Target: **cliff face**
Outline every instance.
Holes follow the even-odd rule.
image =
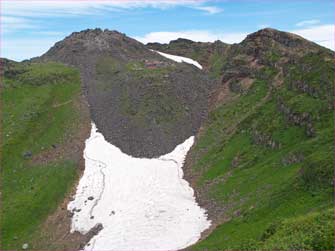
[[[185,168],[186,176],[195,189],[198,200],[203,207],[207,208],[213,223],[212,232],[205,233],[201,242],[189,250],[224,250],[228,249],[245,250],[261,249],[270,250],[279,249],[290,250],[295,249],[328,250],[333,249],[334,228],[332,222],[333,198],[333,91],[334,75],[333,52],[306,40],[296,35],[271,29],[264,29],[249,35],[245,40],[238,44],[217,47],[213,45],[221,43],[196,43],[180,39],[164,45],[148,44],[149,48],[191,57],[207,62],[206,70],[210,76],[218,81],[211,97],[209,117],[198,134],[196,143],[189,155]],[[319,230],[324,234],[318,235]]]
[[[172,151],[174,147],[190,136],[195,134],[204,120],[207,116],[208,100],[209,91],[214,83],[202,72],[194,66],[183,63],[177,63],[167,59],[148,49],[142,44],[118,32],[96,29],[75,33],[58,43],[38,60],[43,61],[57,61],[77,67],[81,73],[84,90],[89,101],[92,119],[108,141],[117,146],[123,151],[137,157],[153,157]]]

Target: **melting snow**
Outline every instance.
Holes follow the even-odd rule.
[[[202,69],[202,66],[196,61],[192,59],[180,56],[173,55],[157,51],[154,51],[165,57],[172,60],[180,63],[183,62],[190,64],[192,64],[199,68],[200,69]]]
[[[85,248],[85,250],[163,250],[178,250],[195,243],[200,237],[201,232],[209,227],[210,223],[207,219],[205,211],[197,205],[192,189],[183,178],[182,166],[186,155],[193,143],[195,137],[191,137],[177,147],[170,153],[154,159],[134,158],[124,153],[118,148],[107,142],[93,123],[90,138],[86,140],[86,145],[84,153],[85,161],[85,171],[79,183],[74,200],[69,203],[68,209],[74,213],[72,220],[72,232],[78,231],[84,234],[97,224],[102,223],[103,229],[91,239]]]

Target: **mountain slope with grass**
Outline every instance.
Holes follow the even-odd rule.
[[[214,223],[211,233],[205,233],[202,240],[188,250],[222,250],[226,249],[243,250],[259,249],[312,250],[332,250],[334,246],[333,205],[333,129],[334,125],[333,112],[333,89],[334,75],[333,52],[292,34],[269,29],[265,29],[250,35],[241,43],[221,50],[207,50],[207,69],[210,75],[220,82],[219,88],[214,91],[209,118],[203,126],[197,137],[197,141],[190,154],[186,166],[186,176],[193,184],[200,204],[207,209]],[[168,45],[154,45],[155,49],[167,52],[177,51],[182,40],[178,40]],[[190,56],[189,51],[182,51],[179,55]],[[213,48],[213,44],[203,44],[202,47]],[[188,42],[191,48],[193,43]]]
[[[29,245],[36,240],[41,241],[38,237],[43,232],[42,225],[47,218],[59,205],[75,184],[81,169],[83,169],[82,154],[85,140],[89,133],[90,124],[87,106],[81,94],[79,72],[72,68],[56,63],[37,64],[33,63],[19,63],[7,60],[2,60],[4,74],[1,97],[2,101],[1,182],[2,197],[1,232],[1,249],[19,250],[25,242]]]

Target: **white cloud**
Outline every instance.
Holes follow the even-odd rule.
[[[193,8],[204,11],[208,13],[209,14],[216,14],[224,11],[223,10],[223,9],[213,6],[197,6]]]
[[[333,24],[326,24],[324,25],[314,26],[312,27],[294,30],[291,31],[291,32],[299,35],[305,38],[330,49],[334,50],[334,28],[335,28]]]
[[[21,0],[17,1],[13,0],[14,1],[3,1],[2,6],[4,15],[20,16],[33,17],[40,16],[71,15],[86,15],[95,14],[100,11],[105,10],[111,10],[118,11],[124,9],[149,7],[163,9],[178,6],[198,7],[210,13],[218,12],[221,9],[211,6],[202,6],[207,1],[203,0],[128,0],[112,0],[80,1],[76,0],[62,1],[49,0],[39,1],[29,1],[29,4]]]
[[[228,43],[237,43],[241,41],[246,37],[247,33],[230,33],[214,32],[203,30],[187,30],[189,31],[168,32],[170,31],[153,32],[146,34],[143,36],[139,36],[133,37],[143,43],[153,42],[166,43],[179,38],[184,38],[200,42],[212,42],[218,40]]]
[[[5,16],[0,16],[0,20],[2,27],[2,31],[7,32],[14,31],[20,29],[31,29],[39,27],[31,20],[26,18],[21,17]]]
[[[67,1],[45,0],[34,0],[27,2],[20,0],[12,0],[10,1],[3,1],[2,6],[2,23],[4,27],[3,32],[13,31],[12,32],[22,29],[36,28],[36,22],[45,23],[45,18],[54,17],[92,15],[98,15],[106,11],[122,11],[130,9],[135,9],[148,7],[160,9],[165,9],[179,6],[183,6],[204,11],[209,14],[216,14],[224,10],[214,6],[207,6],[203,5],[209,0],[107,0],[85,1],[71,0]]]
[[[105,1],[54,1],[47,0],[41,1],[30,1],[29,4],[25,3],[22,1],[17,1],[3,1],[3,13],[6,15],[16,16],[33,17],[47,17],[52,16],[75,15],[84,15],[95,14],[98,10],[103,9],[108,9],[113,6],[114,7],[116,5]]]
[[[310,20],[304,20],[300,22],[299,22],[295,25],[299,27],[308,26],[315,25],[320,23],[320,20],[314,19]]]

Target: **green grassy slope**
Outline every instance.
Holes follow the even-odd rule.
[[[33,162],[33,158],[46,151],[54,151],[53,147],[61,145],[77,127],[80,114],[74,103],[80,94],[80,82],[79,73],[75,70],[56,63],[37,64],[7,63],[5,69],[4,86],[2,92],[2,123],[3,127],[2,136],[2,157],[1,161],[2,173],[2,204],[1,225],[2,249],[20,249],[23,243],[29,242],[31,237],[38,226],[58,204],[72,185],[77,175],[77,161],[64,158],[53,160],[48,160],[44,163]]]
[[[230,220],[218,226],[207,238],[190,248],[190,250],[224,250],[228,249],[241,250],[259,249],[312,250],[330,250],[334,249],[333,200],[333,121],[333,91],[334,69],[330,54],[308,53],[293,62],[285,63],[283,83],[278,83],[279,69],[274,67],[264,67],[254,74],[255,80],[248,91],[242,94],[234,94],[238,97],[229,102],[218,106],[212,113],[191,154],[196,159],[191,171],[197,177],[195,189],[224,209],[223,215]]]

